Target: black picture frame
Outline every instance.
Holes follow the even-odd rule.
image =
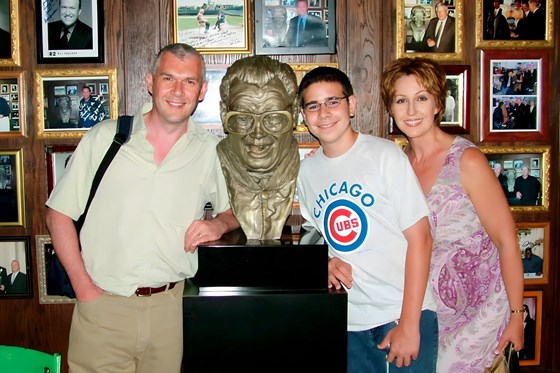
[[[69,43],[75,44],[64,48],[51,44],[58,43],[59,36],[54,34],[59,32],[60,28],[58,24],[60,21],[59,1],[50,1],[36,0],[37,59],[39,64],[58,63],[103,63],[105,58],[104,53],[104,11],[103,0],[81,0],[81,7],[78,18],[78,22],[73,31]],[[91,33],[91,46],[88,40],[89,38],[89,33]],[[78,32],[85,37],[77,38]],[[56,27],[57,31],[53,31]]]
[[[326,27],[326,46],[302,46],[300,47],[290,46],[283,42],[278,44],[274,42],[272,44],[267,42],[267,28],[272,22],[272,10],[275,8],[285,13],[286,28],[281,30],[286,32],[286,38],[288,32],[290,20],[298,14],[295,11],[295,2],[260,0],[255,0],[255,54],[260,55],[325,54],[336,54],[336,0],[323,0],[320,7],[308,8],[308,14],[320,14],[324,17],[323,21]]]
[[[30,237],[25,236],[19,237],[0,237],[0,299],[9,298],[31,298],[33,294],[31,265],[30,244]],[[15,260],[19,263],[19,272],[13,283],[11,280],[12,272],[12,264]]]

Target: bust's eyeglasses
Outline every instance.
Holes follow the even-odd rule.
[[[286,132],[292,130],[293,124],[292,112],[284,111],[272,111],[260,114],[234,111],[229,111],[225,117],[225,130],[229,133],[244,135],[252,132],[257,121],[261,123],[261,127],[269,134],[277,134]]]
[[[321,106],[321,105],[325,105],[326,108],[334,108],[338,106],[341,102],[343,99],[347,99],[349,97],[347,96],[344,96],[340,97],[332,97],[328,98],[323,102],[322,103],[318,102],[314,102],[308,103],[303,105],[303,110],[307,112],[315,112],[320,110]]]

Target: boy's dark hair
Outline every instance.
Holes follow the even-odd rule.
[[[352,85],[347,75],[339,69],[325,66],[320,66],[305,74],[299,86],[298,96],[300,101],[300,105],[303,105],[303,93],[306,88],[315,83],[322,82],[331,82],[340,83],[342,86],[344,96],[351,96],[354,94]]]

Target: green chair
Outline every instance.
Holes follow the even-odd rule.
[[[61,373],[61,357],[60,353],[49,354],[47,353],[31,349],[21,347],[0,345],[0,371],[3,373]]]

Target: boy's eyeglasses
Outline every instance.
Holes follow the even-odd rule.
[[[325,105],[325,107],[330,109],[336,107],[340,104],[343,99],[347,99],[349,97],[347,96],[344,96],[340,97],[331,97],[327,99],[323,102],[322,103],[318,102],[314,102],[308,103],[303,105],[303,110],[307,112],[315,112],[320,110],[321,106],[321,105]]]

